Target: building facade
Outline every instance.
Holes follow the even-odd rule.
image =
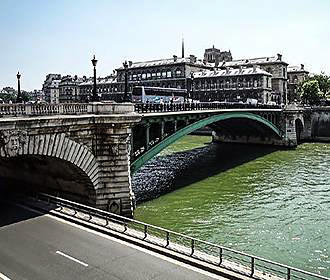
[[[196,56],[192,55],[180,58],[175,55],[171,58],[141,62],[133,62],[129,60],[127,70],[129,89],[131,92],[133,87],[139,85],[157,87],[175,88],[184,89],[189,89],[189,85],[187,79],[190,79],[191,73],[203,70],[212,69],[212,65],[201,60],[197,60]],[[125,67],[116,69],[117,73],[118,90],[124,93],[125,79]]]
[[[205,49],[203,61],[195,56],[184,57],[184,46],[182,50],[182,58],[174,54],[172,58],[138,62],[129,61],[126,68],[123,66],[118,68],[110,75],[104,78],[97,78],[97,93],[102,100],[113,100],[119,102],[123,101],[125,89],[125,75],[127,75],[128,86],[127,91],[131,93],[134,86],[143,86],[187,89],[188,96],[191,90],[200,91],[201,101],[213,100],[218,101],[230,99],[243,100],[247,98],[253,98],[259,100],[260,103],[285,104],[289,101],[288,94],[288,77],[290,81],[288,70],[288,63],[282,60],[282,54],[277,54],[276,56],[246,59],[240,59],[234,60],[230,51],[222,51],[214,47]],[[93,84],[93,78],[80,78],[68,76],[63,76],[59,85],[59,102],[88,102],[92,94]],[[45,82],[51,78],[53,74],[48,74]],[[267,86],[264,86],[264,79],[267,79]],[[254,86],[256,80],[257,86]],[[216,98],[212,95],[215,94]]]
[[[271,81],[272,75],[259,67],[254,66],[252,67],[235,69],[227,68],[224,70],[217,69],[200,71],[193,74],[193,85],[191,93],[192,99],[196,99],[202,102],[212,102],[216,101],[225,102],[241,102],[245,103],[252,99],[256,100],[260,103],[267,103],[271,96],[272,89],[271,86]]]
[[[287,71],[288,63],[284,62],[281,54],[277,54],[277,56],[271,57],[265,57],[248,59],[244,59],[234,60],[227,62],[223,62],[220,66],[221,69],[225,69],[227,67],[236,69],[242,67],[250,67],[257,66],[272,75],[271,81],[271,85],[272,91],[270,98],[267,102],[270,101],[275,102],[278,104],[286,104],[287,100]]]
[[[48,74],[47,73],[46,78],[42,86],[42,90],[44,94],[45,101],[49,103],[54,103],[54,95],[56,95],[57,91],[55,87],[57,86],[57,90],[58,88],[58,83],[60,82],[61,78],[61,74]]]
[[[309,72],[305,70],[303,63],[299,66],[289,66],[288,69],[288,98],[289,102],[293,102],[300,99],[298,92],[298,88],[299,84],[306,80],[309,76]]]
[[[121,102],[123,98],[123,93],[119,91],[120,83],[117,83],[117,79],[114,75],[110,75],[104,78],[98,78],[97,81],[97,87],[96,91],[101,100],[111,100],[119,102]],[[90,100],[90,96],[92,95],[93,84],[93,80],[92,78],[88,78],[83,82],[79,84],[79,94],[80,98],[79,101],[82,102],[87,102]]]
[[[78,85],[84,81],[84,78],[79,78],[77,75],[73,76],[69,75],[65,75],[67,76],[63,76],[58,86],[59,90],[59,102],[62,103],[74,103],[79,102],[81,101],[81,97],[79,91],[80,89]]]

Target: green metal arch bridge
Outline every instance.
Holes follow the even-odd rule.
[[[149,149],[141,155],[134,160],[131,164],[131,169],[132,173],[136,172],[140,168],[148,161],[164,149],[184,136],[194,131],[204,127],[208,125],[223,121],[230,120],[240,119],[253,121],[267,129],[271,131],[276,138],[280,139],[282,138],[282,134],[278,127],[273,124],[272,122],[261,116],[254,113],[246,112],[224,112],[226,113],[215,114],[205,118],[196,121],[176,131]]]

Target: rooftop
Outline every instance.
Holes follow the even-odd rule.
[[[202,60],[198,60],[195,56],[181,58],[174,56],[172,57],[174,58],[162,59],[154,60],[138,62],[132,62],[130,65],[130,61],[128,67],[129,69],[136,68],[142,68],[147,67],[160,66],[178,64],[186,63],[187,64],[192,64],[204,67],[212,67],[212,64],[207,63],[203,63],[203,61]],[[121,67],[116,70],[123,70],[124,68],[125,67]]]
[[[97,82],[98,86],[100,84],[111,84],[117,82],[117,81],[116,77],[112,77],[108,76],[109,77],[101,78],[97,78]],[[83,82],[78,85],[89,85],[93,84],[93,78],[89,78],[84,82]]]
[[[277,63],[286,63],[282,61],[282,56],[281,54],[277,54],[277,56],[267,57],[263,57],[247,59],[239,59],[226,62],[222,62],[224,63],[220,66],[222,67],[225,66],[232,67],[242,65],[258,64]]]
[[[216,77],[223,76],[230,76],[249,75],[258,75],[262,74],[263,75],[272,76],[271,74],[265,71],[258,67],[254,68],[253,67],[249,67],[249,68],[236,69],[216,70],[207,70],[196,72],[193,73],[194,78]]]
[[[304,72],[308,73],[307,69],[306,71],[303,64],[299,65],[301,66],[288,66],[287,72]]]

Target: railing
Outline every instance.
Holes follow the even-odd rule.
[[[106,227],[118,232],[176,252],[193,258],[198,260],[234,271],[244,275],[260,279],[269,279],[306,280],[315,279],[330,280],[329,278],[268,260],[215,244],[190,237],[186,235],[124,217],[91,207],[63,199],[49,195],[38,193],[37,199],[59,207],[58,211],[68,214],[68,210],[72,216]]]
[[[145,103],[135,103],[135,111],[139,113],[175,112],[180,111],[208,110],[227,109],[281,109],[280,105],[270,105],[262,104],[256,105],[240,103],[207,103],[204,102],[200,103],[172,103],[174,104],[167,103],[163,104]]]
[[[69,115],[92,114],[111,114],[130,113],[134,111],[134,106],[130,103],[110,103],[106,102],[102,103],[73,103],[51,104],[0,104],[0,116],[4,117],[19,116],[38,116],[61,115]]]

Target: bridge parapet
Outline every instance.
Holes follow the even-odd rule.
[[[25,116],[38,116],[61,115],[70,115],[93,114],[123,114],[130,113],[134,111],[134,105],[130,103],[115,103],[97,102],[92,103],[73,103],[51,104],[0,104],[0,117]]]
[[[276,105],[277,106],[263,104],[255,105],[242,103],[208,102],[204,102],[200,103],[183,103],[171,104],[167,103],[165,104],[143,103],[139,103],[135,104],[135,111],[138,113],[151,113],[160,112],[164,113],[169,112],[194,111],[203,110],[208,110],[231,109],[281,109],[281,107]]]

